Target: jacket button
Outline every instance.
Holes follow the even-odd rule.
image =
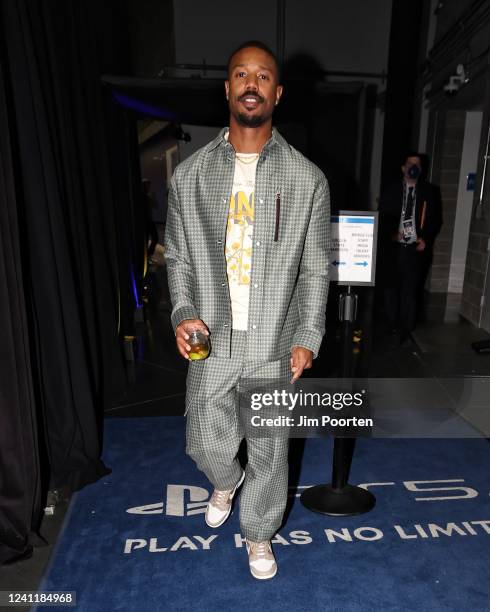
[[[254,288],[257,288],[258,286],[258,284],[256,283],[254,283]]]
[[[224,287],[226,286],[226,283],[222,282],[224,283],[221,283],[221,286]]]
[[[263,204],[262,203],[265,201],[261,198],[259,198],[259,203]]]
[[[256,329],[257,327],[254,323],[252,326],[253,329]]]
[[[217,244],[219,245],[223,243],[222,242],[221,240],[217,240]]]
[[[256,245],[259,246],[260,246],[261,242],[260,244],[260,241],[256,241]]]
[[[226,328],[228,327],[228,324],[225,323],[223,326]]]

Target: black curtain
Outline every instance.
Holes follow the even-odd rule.
[[[2,202],[0,266],[5,279],[0,290],[2,325],[8,336],[2,343],[2,423],[0,429],[0,562],[24,551],[31,531],[37,528],[46,488],[74,491],[111,472],[101,459],[103,410],[108,398],[127,384],[120,338],[132,333],[132,314],[136,300],[134,289],[142,275],[144,252],[144,216],[140,205],[135,128],[123,111],[104,96],[99,77],[104,72],[128,72],[127,39],[121,24],[125,24],[124,3],[66,0],[4,0],[0,5],[1,74],[0,89],[0,135],[1,157],[0,198]]]
[[[41,508],[40,471],[35,403],[30,360],[30,347],[22,276],[18,217],[16,203],[16,192],[9,126],[5,112],[0,112],[0,318],[2,325],[2,340],[0,344],[0,539],[0,563],[32,551],[31,537],[37,531]],[[7,104],[3,66],[0,62],[0,111],[5,111]]]

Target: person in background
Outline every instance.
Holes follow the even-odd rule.
[[[403,157],[402,178],[389,185],[381,195],[379,204],[381,249],[380,253],[383,276],[385,310],[390,331],[398,336],[401,344],[405,345],[410,342],[410,336],[416,325],[417,307],[417,298],[420,291],[421,279],[426,277],[435,239],[442,225],[442,208],[439,188],[425,180],[422,170],[423,155],[416,152],[409,152]]]

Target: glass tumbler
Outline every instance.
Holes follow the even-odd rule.
[[[195,330],[189,333],[189,338],[186,342],[192,347],[188,354],[191,360],[199,360],[207,358],[209,354],[210,350],[210,345],[208,336],[199,330]]]

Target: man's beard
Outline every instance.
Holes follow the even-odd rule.
[[[235,118],[241,126],[255,128],[260,126],[266,122],[269,118],[271,116],[267,114],[249,114],[238,111],[236,114],[234,113]],[[237,102],[244,102],[249,97],[256,99],[259,104],[264,104],[265,100],[258,92],[248,90],[237,98]]]
[[[248,115],[244,113],[238,113],[236,116],[237,121],[242,125],[246,127],[258,127],[267,121],[268,117],[264,115]]]

